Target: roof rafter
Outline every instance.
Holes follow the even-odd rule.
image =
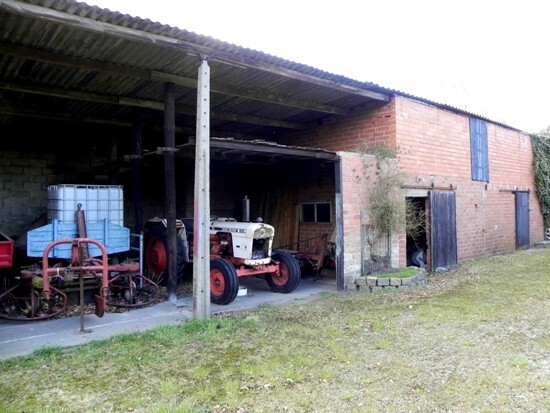
[[[163,111],[165,103],[156,101],[104,94],[69,90],[65,89],[25,83],[4,82],[0,82],[0,89],[18,92],[41,95],[99,103],[106,103]],[[242,115],[220,111],[213,110],[211,113],[212,118],[222,120],[239,122],[267,126],[298,130],[304,130],[306,126],[300,123],[278,120],[256,116]],[[197,115],[195,107],[179,105],[175,109],[176,113],[193,116]]]

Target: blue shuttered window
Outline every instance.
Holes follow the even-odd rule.
[[[471,154],[471,158],[472,180],[489,182],[489,155],[488,148],[487,125],[485,121],[475,118],[470,118],[470,132]]]

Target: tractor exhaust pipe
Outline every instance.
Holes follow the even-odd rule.
[[[249,200],[246,195],[242,201],[242,222],[250,222],[250,204]]]

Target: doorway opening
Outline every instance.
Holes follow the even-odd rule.
[[[427,198],[423,197],[406,197],[406,204],[407,211],[406,216],[406,242],[407,266],[414,266],[425,269],[427,261],[427,251],[428,247],[427,238],[427,229],[426,202]]]

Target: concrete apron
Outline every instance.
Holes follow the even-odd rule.
[[[65,348],[85,344],[95,340],[107,339],[118,334],[145,331],[163,325],[180,323],[193,317],[193,300],[191,295],[179,297],[175,305],[164,300],[158,304],[121,313],[105,313],[101,319],[93,314],[84,315],[84,331],[82,331],[80,316],[40,321],[16,321],[0,319],[0,360],[32,354],[36,350],[48,347],[60,347]],[[246,295],[239,295],[231,304],[223,306],[211,304],[211,313],[214,314],[252,309],[261,304],[270,304],[277,305],[310,298],[323,291],[336,291],[336,280],[316,280],[312,278],[303,278],[296,290],[289,294],[279,294],[271,292],[264,278],[245,278],[240,280],[240,285],[247,288]]]

